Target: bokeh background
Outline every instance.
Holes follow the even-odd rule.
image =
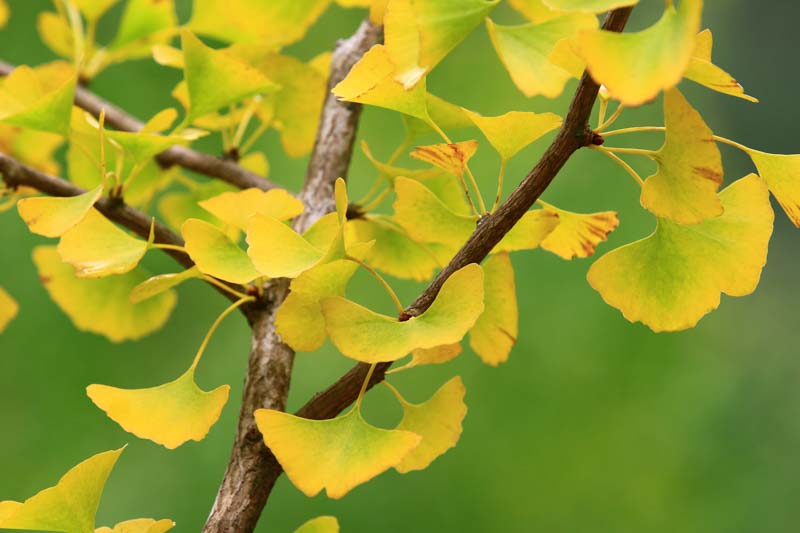
[[[290,531],[309,518],[325,513],[338,516],[344,531],[579,532],[786,533],[800,523],[800,324],[798,320],[800,235],[778,211],[768,262],[757,293],[742,299],[723,298],[722,307],[689,332],[659,335],[627,322],[589,287],[584,277],[590,261],[567,262],[541,251],[515,254],[522,335],[509,361],[498,368],[485,367],[469,350],[451,364],[403,373],[394,380],[410,399],[424,400],[453,373],[464,377],[469,408],[460,444],[425,471],[402,476],[391,471],[335,502],[323,496],[308,500],[283,477],[274,491],[257,531]],[[32,246],[40,244],[12,210],[0,217],[0,281],[21,304],[20,314],[0,338],[0,499],[23,499],[54,483],[65,470],[92,454],[129,443],[102,499],[98,525],[144,516],[175,519],[178,532],[199,531],[213,501],[232,443],[249,344],[248,329],[240,316],[229,318],[214,338],[199,370],[201,386],[232,385],[231,401],[206,440],[171,451],[125,433],[89,402],[83,389],[92,382],[139,388],[169,381],[184,370],[213,319],[227,302],[197,282],[180,287],[180,304],[164,329],[140,342],[117,345],[75,329],[40,284],[30,258]],[[732,72],[761,103],[756,105],[714,93],[686,81],[681,87],[716,132],[754,147],[782,153],[799,152],[797,97],[800,5],[792,0],[707,2],[704,23],[715,31],[715,62]],[[527,99],[516,90],[495,55],[484,28],[480,28],[430,75],[432,93],[488,115],[514,109],[563,112],[569,100]],[[636,183],[599,153],[581,152],[571,161],[543,198],[573,211],[618,210],[622,224],[600,253],[651,233],[655,220],[639,207]],[[168,95],[180,74],[144,59],[109,69],[94,81],[92,89],[143,118],[173,103]],[[50,4],[42,0],[11,0],[12,22],[0,35],[0,59],[34,65],[53,58],[35,34],[35,14]],[[328,344],[320,353],[298,355],[289,407],[295,408],[351,365]],[[308,59],[351,33],[364,14],[333,7],[290,52]],[[388,112],[367,108],[360,132],[377,154],[386,157],[403,136],[400,118]],[[272,163],[271,179],[297,190],[303,177],[305,161],[286,158],[272,134],[263,143]],[[393,424],[401,412],[381,387],[365,401],[366,416],[375,423]],[[532,166],[548,141],[542,140],[513,161],[508,170],[509,189]],[[349,295],[388,311],[388,302],[367,277],[358,277]],[[475,159],[474,169],[491,197],[497,161],[486,146]],[[356,154],[350,177],[354,197],[365,190],[375,174],[361,153]],[[661,111],[658,103],[626,113],[619,125],[660,124]],[[655,21],[663,1],[643,0],[629,26],[638,30]],[[728,183],[752,170],[748,159],[723,147]],[[147,266],[160,273],[174,268],[168,260],[151,253]],[[111,37],[119,7],[103,21],[100,39]],[[505,4],[492,15],[498,23],[519,20]],[[407,302],[421,289],[416,283],[395,283]],[[648,134],[630,142],[656,147],[660,136]],[[190,1],[179,0],[181,20],[189,19]],[[631,160],[644,176],[652,170],[645,161]],[[456,138],[481,138],[477,132],[464,131]]]

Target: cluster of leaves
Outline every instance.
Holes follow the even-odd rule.
[[[769,191],[800,227],[800,156],[769,155],[716,136],[675,86],[685,77],[724,94],[752,100],[731,76],[711,62],[711,32],[701,30],[702,0],[667,1],[662,19],[640,33],[618,34],[598,29],[597,15],[637,0],[509,0],[528,22],[505,27],[488,18],[500,0],[339,0],[344,7],[369,7],[372,20],[385,26],[385,42],[370,49],[332,91],[341,100],[392,109],[402,115],[407,136],[388,161],[375,157],[365,141],[361,147],[378,174],[368,196],[351,204],[343,180],[336,181],[336,209],[299,234],[289,223],[304,211],[304,204],[286,189],[235,191],[216,182],[202,182],[154,163],[153,156],[175,145],[187,145],[207,133],[219,133],[224,153],[262,176],[269,171],[267,156],[252,149],[267,128],[277,129],[288,156],[305,156],[313,144],[330,58],[326,52],[305,63],[281,50],[301,38],[331,0],[195,1],[191,21],[179,28],[171,0],[128,0],[115,39],[105,47],[94,41],[96,23],[116,0],[63,0],[38,20],[43,41],[66,61],[16,69],[0,85],[0,150],[47,173],[60,171],[52,152],[66,140],[68,178],[89,192],[70,198],[46,198],[22,187],[2,191],[33,233],[60,240],[57,246],[38,246],[32,256],[48,292],[77,327],[119,342],[139,338],[163,327],[176,303],[175,286],[189,279],[202,279],[230,293],[235,301],[218,317],[185,373],[167,384],[132,390],[94,384],[86,390],[92,401],[128,432],[171,448],[206,437],[228,400],[227,384],[206,392],[195,384],[194,372],[218,323],[238,307],[258,299],[270,279],[291,278],[290,294],[277,312],[276,330],[286,344],[298,352],[317,351],[328,338],[343,356],[368,364],[411,358],[394,372],[446,362],[459,355],[463,338],[489,366],[506,361],[519,333],[512,253],[541,248],[566,260],[588,258],[619,224],[616,212],[575,213],[541,201],[496,245],[483,265],[471,264],[449,276],[432,305],[418,316],[409,316],[383,275],[426,282],[451,259],[482,218],[499,207],[506,164],[524,148],[561,126],[561,117],[549,112],[512,111],[487,117],[434,96],[427,91],[427,75],[469,34],[484,22],[496,52],[516,86],[527,96],[557,97],[585,68],[603,87],[597,133],[606,137],[637,131],[664,131],[666,141],[660,151],[592,146],[624,167],[642,187],[641,204],[659,220],[653,235],[607,253],[590,267],[588,281],[610,305],[659,332],[690,328],[719,304],[721,293],[741,297],[756,289],[774,224]],[[392,467],[401,473],[423,469],[457,443],[466,411],[464,384],[455,376],[423,404],[410,404],[393,385],[387,384],[403,408],[403,420],[392,430],[372,426],[360,414],[366,383],[353,409],[333,420],[313,421],[270,409],[254,414],[265,441],[293,483],[310,497],[324,489],[334,499]],[[184,114],[170,108],[155,114],[138,133],[115,131],[72,105],[76,86],[115,62],[151,55],[161,65],[182,69],[185,79],[172,91]],[[100,454],[75,467],[58,484],[23,503],[0,502],[0,528],[45,528],[69,532],[92,532],[100,491],[121,450]],[[185,246],[160,244],[130,235],[93,207],[104,194],[158,213],[183,236]],[[382,315],[345,297],[348,283],[360,267],[375,277],[396,304],[397,316]],[[500,159],[495,201],[487,208],[469,163],[480,144],[471,134],[478,131]],[[624,109],[651,101],[664,92],[664,126],[607,131]],[[173,247],[190,255],[194,268],[152,276],[139,265],[147,251]],[[750,155],[758,171],[720,189],[724,175],[718,141],[736,146]],[[617,154],[643,155],[655,161],[659,170],[644,181]],[[17,304],[0,288],[0,330],[17,313]],[[141,521],[112,531],[167,531],[172,522]],[[303,531],[338,531],[335,519],[325,516],[301,527]],[[425,167],[405,169],[396,161],[408,152]],[[411,147],[428,134],[440,135],[442,143]],[[230,43],[226,48],[210,48],[197,34]],[[448,134],[467,130],[471,133],[455,143]],[[380,207],[392,198],[390,215]],[[620,103],[606,120],[611,101]]]

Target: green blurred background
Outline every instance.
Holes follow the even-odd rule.
[[[344,531],[670,532],[781,533],[797,530],[800,513],[800,376],[797,269],[799,236],[779,211],[769,259],[757,293],[741,300],[723,297],[722,307],[689,332],[659,335],[627,322],[589,287],[584,277],[590,261],[567,262],[541,251],[514,255],[521,312],[519,342],[508,363],[495,369],[485,366],[469,351],[450,364],[397,375],[395,382],[413,400],[424,400],[453,373],[465,380],[469,410],[460,444],[424,471],[401,476],[392,470],[335,502],[323,496],[308,500],[283,477],[272,494],[258,531],[289,531],[312,516],[336,514]],[[100,337],[76,331],[40,285],[30,258],[32,247],[45,241],[30,234],[13,211],[0,216],[0,281],[21,304],[20,314],[0,339],[0,499],[23,499],[56,481],[68,468],[94,453],[130,443],[108,485],[98,517],[98,525],[144,516],[175,519],[178,532],[199,531],[215,497],[232,442],[249,344],[247,325],[238,315],[228,319],[212,341],[198,374],[204,388],[231,383],[231,401],[206,440],[171,451],[125,433],[89,402],[83,389],[92,382],[139,388],[169,381],[185,369],[209,325],[226,304],[215,292],[197,283],[179,288],[180,304],[164,329],[140,342],[115,345]],[[684,83],[685,92],[716,132],[769,152],[798,153],[796,98],[800,78],[796,66],[800,4],[790,1],[709,1],[704,17],[716,36],[715,62],[735,74],[762,103],[757,106]],[[430,75],[430,92],[486,114],[523,110],[563,112],[569,100],[526,99],[514,87],[496,57],[482,27]],[[600,253],[650,233],[655,220],[638,206],[638,189],[631,179],[599,154],[581,151],[568,165],[543,198],[571,211],[619,210],[621,225]],[[180,74],[145,60],[110,68],[93,83],[92,89],[143,118],[173,103],[168,95]],[[12,22],[0,35],[0,59],[34,65],[52,58],[35,33],[35,14],[50,4],[42,0],[11,0]],[[351,365],[328,345],[319,353],[298,355],[290,403],[294,409]],[[364,14],[335,7],[312,28],[307,39],[289,51],[308,59],[353,31]],[[384,158],[402,137],[401,119],[390,113],[367,108],[359,133]],[[272,163],[271,179],[297,190],[304,174],[304,161],[285,158],[274,135],[263,142]],[[371,422],[393,424],[401,413],[381,387],[369,396],[364,408]],[[485,145],[475,160],[475,170],[490,197],[498,161]],[[367,277],[358,277],[349,295],[388,311],[388,303]],[[536,160],[548,141],[541,141],[514,160],[508,171],[510,189]],[[375,175],[361,153],[356,154],[350,176],[353,197],[365,190]],[[619,126],[660,123],[660,106],[655,104],[624,114]],[[643,0],[629,26],[639,30],[655,20],[663,1]],[[749,161],[725,147],[727,182],[752,171]],[[168,272],[174,265],[157,254],[147,260],[153,271]],[[402,298],[409,302],[422,286],[397,281]],[[492,15],[498,23],[519,20],[505,4]],[[101,27],[101,38],[113,35],[118,7]],[[630,141],[655,146],[660,139],[653,135]],[[189,18],[190,2],[180,0],[181,21]],[[481,138],[477,132],[463,131],[456,138]],[[643,176],[652,168],[633,159]]]

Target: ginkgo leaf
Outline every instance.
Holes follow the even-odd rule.
[[[521,13],[524,17],[532,22],[538,23],[545,22],[554,18],[564,15],[565,13],[561,11],[554,10],[544,4],[544,0],[510,0],[509,3],[515,10]]]
[[[466,167],[469,161],[477,150],[478,143],[474,140],[445,144],[439,144],[417,147],[411,152],[410,157],[429,163],[448,172],[457,176],[463,176]]]
[[[76,277],[73,268],[62,261],[55,247],[43,246],[34,249],[33,256],[41,280],[53,300],[69,317],[78,329],[106,336],[113,342],[138,339],[160,329],[168,319],[177,300],[174,291],[169,291],[136,305],[128,300],[131,290],[150,277],[143,269],[139,268],[125,274],[97,279],[84,279]]]
[[[430,179],[444,175],[449,175],[447,172],[435,167],[430,167],[422,169],[411,169],[388,164],[380,161],[373,155],[366,141],[362,140],[361,144],[362,150],[367,158],[379,172],[391,182],[397,177],[402,177],[419,181],[426,181]]]
[[[274,218],[263,215],[253,215],[249,220],[247,232],[248,254],[256,269],[264,275],[272,278],[283,277],[294,278],[318,264],[325,255],[325,251],[314,246],[284,223]]]
[[[550,56],[559,41],[576,37],[582,30],[591,30],[597,28],[597,19],[592,15],[576,13],[562,16],[540,23],[535,23],[512,26],[499,25],[487,19],[487,27],[494,47],[514,83],[522,93],[529,97],[543,95],[549,98],[555,98],[561,94],[567,81],[574,75],[560,66],[552,63]]]
[[[101,17],[115,4],[119,2],[119,0],[72,0],[72,3],[77,7],[88,21],[96,21]]]
[[[740,98],[752,102],[758,102],[758,99],[746,94],[742,85],[728,73],[719,67],[712,63],[713,36],[710,30],[706,29],[699,33],[696,38],[696,47],[684,77],[718,92]]]
[[[74,58],[74,50],[75,40],[69,22],[66,17],[50,11],[43,11],[38,14],[37,21],[37,31],[43,43],[58,56],[69,59]]]
[[[151,47],[156,44],[169,42],[174,35],[172,30],[177,24],[174,0],[129,0],[126,4],[116,35],[109,48],[114,51],[115,55],[130,58],[147,57],[150,53]]]
[[[418,366],[441,364],[448,362],[458,356],[462,352],[461,343],[454,343],[426,349],[417,349],[412,352],[410,361],[406,364],[402,366],[394,368],[385,373],[389,374],[409,369]]]
[[[612,211],[587,214],[583,214],[566,211],[547,205],[544,210],[556,212],[559,220],[557,226],[541,243],[542,248],[567,260],[575,258],[586,258],[593,255],[599,243],[605,241],[610,233],[619,226],[618,214]]]
[[[339,524],[336,518],[332,516],[320,516],[306,522],[296,529],[294,533],[340,533]],[[338,1],[342,4],[342,0]]]
[[[8,6],[5,0],[0,0],[0,30],[6,25],[10,15]]]
[[[54,155],[55,151],[63,144],[63,137],[55,134],[0,124],[0,150],[21,162],[48,174],[55,175],[60,174],[60,166]]]
[[[132,519],[116,524],[113,528],[105,527],[97,528],[94,533],[164,533],[170,530],[176,525],[172,520],[166,519],[159,520],[149,519]]]
[[[394,79],[395,67],[384,45],[375,45],[358,61],[343,80],[333,88],[333,94],[341,100],[354,102],[386,108],[429,122],[426,99],[426,85],[424,79],[420,80],[412,89],[406,90],[401,83]]]
[[[22,503],[12,502],[0,502],[0,529],[32,530],[71,533],[95,533],[95,517],[105,484],[124,448],[100,453],[78,464],[66,473],[55,486],[43,490]]]
[[[430,308],[420,315],[401,322],[398,318],[379,314],[344,298],[336,297],[322,300],[322,308],[329,337],[342,354],[353,359],[371,363],[396,360],[419,348],[431,348],[460,341],[475,322],[483,310],[483,272],[478,264],[470,264],[452,274],[444,284]]]
[[[613,98],[628,106],[637,106],[652,100],[663,90],[671,88],[681,80],[688,67],[695,48],[695,37],[700,29],[703,0],[682,0],[676,9],[671,1],[660,20],[652,26],[640,32],[632,33],[618,33],[607,31],[585,32],[578,37],[578,51],[587,64],[587,68],[595,81],[605,86]]]
[[[14,299],[10,296],[6,290],[0,287],[0,334],[4,331],[8,324],[18,313],[18,305]]]
[[[221,230],[209,223],[198,219],[189,219],[183,225],[181,230],[187,252],[201,272],[232,283],[245,284],[251,282],[261,274],[256,270],[246,252],[242,249]]]
[[[443,99],[432,94],[428,93],[426,97],[426,105],[428,113],[433,122],[442,130],[448,132],[473,127],[473,123],[462,108]],[[406,131],[407,139],[411,141],[421,136],[427,135],[436,132],[428,122],[408,115],[403,115],[404,124]]]
[[[138,303],[163,293],[175,287],[188,279],[201,278],[202,274],[196,266],[179,273],[162,274],[149,278],[135,287],[130,294],[130,299],[133,304]]]
[[[485,363],[494,367],[506,361],[518,338],[518,310],[514,272],[509,255],[505,253],[491,256],[483,263],[484,277],[484,310],[470,331],[470,346]]]
[[[203,183],[199,183],[185,191],[175,191],[164,194],[160,199],[158,206],[158,211],[169,226],[179,230],[185,221],[191,218],[200,219],[221,226],[225,224],[205,209],[198,203],[234,189],[230,185],[220,180],[214,180]]]
[[[152,158],[157,154],[177,145],[184,145],[203,136],[207,133],[194,129],[185,129],[178,135],[161,135],[156,133],[113,131],[108,129],[105,133],[106,137],[116,142],[135,163],[143,163]]]
[[[199,205],[225,223],[230,224],[242,230],[246,230],[249,218],[254,215],[264,215],[282,221],[291,219],[302,213],[304,208],[302,202],[283,189],[275,189],[264,191],[255,188],[251,188],[240,191],[227,192],[199,202]]]
[[[376,428],[364,421],[358,409],[354,408],[345,415],[329,420],[309,420],[275,410],[257,409],[254,414],[257,425],[263,436],[266,444],[273,453],[294,485],[309,497],[315,496],[324,488],[330,498],[339,499],[355,487],[371,479],[395,465],[420,443],[421,437],[411,432]]]
[[[600,13],[623,7],[637,5],[639,0],[542,0],[543,4],[551,9],[565,11],[576,11],[592,13]]]
[[[102,185],[80,195],[71,197],[38,197],[21,199],[17,204],[19,214],[32,233],[48,237],[59,237],[82,221],[90,211],[95,202],[99,199],[103,191]]]
[[[462,422],[467,412],[467,407],[463,401],[466,391],[460,377],[454,377],[446,383],[426,402],[419,404],[408,403],[397,394],[403,408],[403,417],[396,429],[412,432],[422,437],[420,444],[404,457],[394,468],[401,473],[425,469],[437,458],[456,445],[462,433]]]
[[[57,248],[63,261],[72,265],[77,276],[83,278],[97,278],[126,273],[135,268],[150,247],[148,242],[131,236],[106,218],[93,207],[81,222],[63,234]]]
[[[70,65],[64,62],[54,62],[33,69],[27,66],[19,66],[0,83],[0,122],[63,135],[67,134],[69,130],[71,111],[77,80],[76,73]]]
[[[540,209],[527,211],[523,216],[493,249],[491,253],[498,253],[536,249],[555,229],[559,223],[559,218],[557,213]]]
[[[694,224],[722,214],[723,207],[716,193],[723,180],[723,170],[720,152],[713,138],[713,133],[696,110],[691,106],[677,89],[670,89],[664,95],[664,114],[666,129],[665,144],[654,155],[659,170],[645,181],[641,195],[641,204],[657,216],[670,219],[682,224]]]
[[[125,430],[141,438],[151,440],[170,449],[174,449],[190,440],[202,441],[218,419],[228,399],[230,387],[226,384],[208,392],[204,391],[197,386],[194,377],[194,367],[175,380],[157,387],[140,389],[123,389],[102,385],[90,385],[87,389],[87,394],[94,403]]]
[[[763,267],[766,263],[768,244],[773,228],[774,217],[766,184],[757,176],[752,174],[735,182],[720,193],[725,210],[721,216],[692,226],[678,224],[666,219],[659,219],[655,232],[648,237],[608,253],[594,263],[588,273],[588,281],[601,295],[608,304],[620,310],[630,322],[641,321],[655,331],[677,331],[694,327],[702,317],[720,306],[720,293],[740,297],[752,293],[758,284]]]
[[[185,30],[181,33],[185,64],[184,73],[190,102],[188,119],[195,119],[253,95],[277,90],[278,86],[259,71],[243,61],[225,52],[209,48],[190,32]]]
[[[507,161],[524,148],[549,132],[561,126],[562,118],[552,113],[517,112],[513,111],[497,117],[486,117],[474,112],[464,110],[499,154],[503,161]]]
[[[748,154],[757,168],[759,173],[789,218],[796,227],[800,228],[800,155],[791,155],[771,154],[754,150],[748,149]]]

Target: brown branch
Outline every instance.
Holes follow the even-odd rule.
[[[156,156],[157,162],[163,167],[178,166],[197,173],[222,180],[242,189],[249,188],[258,188],[266,191],[279,186],[233,162],[224,160],[183,146],[175,146]],[[77,87],[75,95],[75,105],[98,117],[102,109],[106,111],[105,123],[118,130],[134,132],[138,131],[143,127],[143,123],[126,112],[95,94],[82,87]],[[14,70],[14,66],[4,62],[0,61],[0,76],[7,76]]]
[[[253,412],[260,408],[285,410],[295,353],[279,339],[274,326],[275,314],[288,293],[289,280],[276,280],[268,289],[267,304],[253,314],[252,320],[253,332],[250,357],[236,436],[228,466],[221,484],[212,510],[203,530],[207,533],[248,533],[254,530],[281,468],[266,446],[254,420]],[[380,40],[381,29],[365,21],[352,37],[339,43],[332,57],[327,96],[320,118],[315,145],[300,196],[307,208],[294,224],[298,232],[306,229],[323,215],[335,209],[333,189],[337,177],[347,177],[361,106],[337,101],[329,90],[345,77],[353,65],[365,52]]]

